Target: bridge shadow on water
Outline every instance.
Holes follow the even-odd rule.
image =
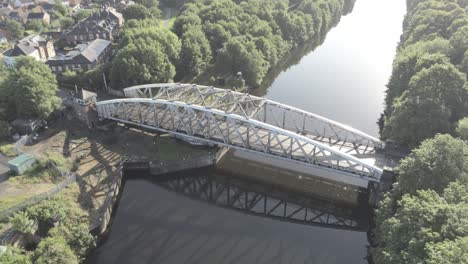
[[[365,263],[366,249],[367,209],[333,204],[313,197],[289,193],[278,188],[234,177],[228,173],[214,169],[199,169],[184,173],[171,174],[157,177],[150,177],[144,174],[127,174],[121,198],[108,236],[101,246],[89,257],[87,263],[260,263]]]
[[[151,178],[151,182],[173,192],[220,207],[233,210],[252,215],[301,224],[330,228],[360,231],[368,231],[368,221],[369,209],[366,205],[355,206],[340,204],[309,195],[300,194],[262,183],[239,178],[225,171],[198,169],[189,176],[185,173],[177,173],[156,178]]]

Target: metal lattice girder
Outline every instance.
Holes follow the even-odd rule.
[[[356,157],[300,134],[269,124],[234,113],[229,113],[218,109],[177,101],[170,101],[161,99],[129,98],[104,101],[97,103],[97,110],[100,117],[114,120],[147,128],[178,135],[205,142],[264,154],[298,162],[326,169],[337,170],[344,174],[354,177],[371,181],[379,181],[382,173],[381,169],[365,163]]]
[[[169,101],[177,101],[200,106],[211,109],[215,109],[229,113],[236,114],[248,119],[253,119],[293,132],[306,136],[338,149],[354,154],[359,154],[370,153],[377,149],[383,149],[384,143],[378,139],[364,133],[353,128],[318,115],[311,113],[286,105],[263,98],[219,88],[189,84],[166,83],[164,84],[150,84],[131,87],[124,89],[125,97],[140,98],[146,98],[161,99]]]

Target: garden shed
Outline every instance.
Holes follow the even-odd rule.
[[[8,163],[10,170],[14,171],[18,175],[23,173],[29,169],[33,167],[37,160],[34,156],[27,154],[22,154],[12,160],[11,159]]]

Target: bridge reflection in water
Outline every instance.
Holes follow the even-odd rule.
[[[252,215],[301,224],[340,229],[363,231],[368,230],[367,207],[363,206],[340,205],[310,196],[295,194],[271,186],[267,186],[263,183],[256,183],[237,178],[225,173],[210,173],[199,170],[196,176],[188,176],[183,173],[167,175],[152,181],[165,189],[199,200],[225,208],[239,211]]]

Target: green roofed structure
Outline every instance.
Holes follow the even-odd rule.
[[[35,164],[37,160],[34,156],[27,154],[22,154],[8,162],[9,168],[17,174],[21,174],[28,170],[29,169]]]

